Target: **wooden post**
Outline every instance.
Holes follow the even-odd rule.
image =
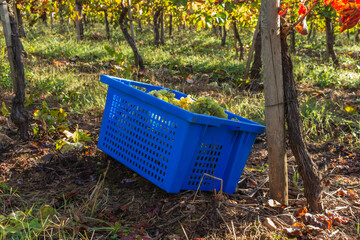
[[[24,26],[21,13],[20,9],[16,6],[18,6],[17,3],[19,1],[14,1],[13,8],[14,8],[14,12],[18,26],[18,31],[21,38],[25,38],[26,36],[24,28]]]
[[[50,19],[51,33],[53,32],[54,20],[54,12],[50,12]]]
[[[169,19],[169,37],[173,36],[172,35],[172,21],[173,17],[172,14],[170,14]]]
[[[10,21],[8,13],[8,9],[7,5],[6,0],[0,0],[0,7],[1,7],[0,11],[3,28],[4,35],[5,37],[5,41],[7,46],[11,46],[11,30]]]
[[[253,55],[255,48],[255,44],[257,35],[260,29],[260,22],[261,20],[259,15],[259,19],[258,21],[253,35],[252,44],[250,48],[248,57],[244,74],[244,79],[247,79],[250,69],[250,65],[252,61],[253,57]]]
[[[160,17],[160,41],[163,46],[165,42],[164,37],[165,32],[164,25],[164,10],[162,10]]]
[[[258,31],[257,37],[256,37],[254,54],[253,61],[250,71],[250,78],[253,79],[260,79],[261,75],[260,73],[262,68],[263,63],[262,65],[261,50],[261,31]]]
[[[280,19],[278,13],[278,9],[280,4],[280,0],[262,1],[261,8],[261,26],[262,48],[263,70],[265,97],[265,107],[266,135],[268,148],[269,170],[270,197],[284,204],[288,204],[288,176],[286,159],[285,136],[284,94],[282,68],[280,33]]]
[[[237,28],[237,24],[236,20],[233,20],[232,22],[234,34],[235,39],[234,41],[236,52],[236,58],[238,55],[238,49],[236,45],[236,41],[237,42],[239,43],[240,55],[240,59],[238,60],[242,60],[243,59],[244,51],[243,44],[240,37],[239,32]]]
[[[131,5],[131,0],[127,0],[128,6],[128,13],[130,24],[131,37],[133,38],[134,42],[136,42],[134,29],[133,22],[132,12]]]
[[[154,42],[155,46],[158,46],[160,43],[160,34],[159,30],[160,16],[162,9],[159,8],[155,10],[153,17],[154,33]]]
[[[82,19],[83,16],[82,11],[83,6],[83,1],[81,0],[75,0],[75,9],[77,13],[77,15],[75,19],[75,24],[77,39],[78,41],[82,41],[84,38],[84,31]]]
[[[105,22],[106,32],[107,40],[110,40],[111,38],[110,31],[110,27],[108,19],[108,14],[107,10],[104,10],[104,14]]]
[[[58,1],[59,9],[58,14],[59,14],[60,30],[61,33],[64,33],[65,31],[65,26],[64,15],[63,17],[64,13],[64,6],[62,0],[60,0]]]
[[[223,32],[221,42],[221,46],[225,46],[226,44],[227,31],[225,25],[221,28],[223,28],[222,34]]]

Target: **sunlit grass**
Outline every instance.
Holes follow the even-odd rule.
[[[360,65],[357,65],[357,61],[345,56],[339,56],[340,62],[344,67],[340,69],[335,69],[331,61],[326,63],[317,63],[318,60],[312,57],[302,55],[298,56],[293,56],[294,72],[296,79],[306,84],[310,84],[316,87],[337,87],[358,88],[360,85]]]
[[[264,98],[263,93],[254,94],[250,93],[246,93],[242,95],[230,95],[224,99],[218,101],[223,103],[228,111],[261,124],[265,124],[265,102]]]

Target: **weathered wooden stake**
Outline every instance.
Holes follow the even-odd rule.
[[[136,42],[134,28],[133,22],[132,11],[131,6],[132,8],[131,1],[132,0],[127,0],[128,8],[128,15],[130,24],[130,28],[131,36],[134,41],[135,42]]]
[[[84,30],[82,18],[83,16],[82,11],[83,5],[83,1],[81,0],[75,0],[75,9],[77,13],[77,15],[75,19],[75,23],[77,39],[78,41],[82,41],[84,38]]]
[[[24,26],[21,13],[20,9],[16,6],[18,6],[17,3],[19,1],[14,1],[14,7],[13,5],[14,11],[14,12],[18,26],[18,31],[21,38],[25,38],[26,36],[24,28]]]
[[[270,197],[284,204],[288,204],[288,176],[285,145],[285,126],[284,103],[284,95],[282,69],[281,58],[280,25],[280,19],[278,13],[278,9],[280,4],[280,0],[262,1],[261,6],[261,27],[262,47],[263,73],[265,93],[265,107],[266,135],[268,148],[269,170]]]
[[[253,37],[252,44],[249,51],[248,56],[248,57],[244,74],[244,79],[247,79],[250,70],[250,66],[253,58],[253,54],[255,49],[256,38],[260,29],[260,22],[261,20],[259,15],[259,19],[254,32]]]
[[[110,25],[108,19],[108,14],[107,10],[104,10],[104,16],[105,22],[106,32],[107,40],[110,40],[111,39],[110,30]]]

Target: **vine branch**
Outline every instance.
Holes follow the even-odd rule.
[[[314,4],[309,8],[307,12],[301,16],[298,20],[289,26],[288,26],[282,30],[282,36],[285,37],[287,36],[288,32],[301,22],[305,19],[305,18],[314,8],[319,1],[320,0],[316,0],[312,3]]]

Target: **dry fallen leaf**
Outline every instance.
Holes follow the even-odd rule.
[[[252,179],[251,178],[247,178],[247,181],[250,186],[250,187],[254,188],[258,186],[258,183]]]
[[[296,223],[292,224],[292,227],[296,227],[300,228],[305,229],[305,227],[303,223],[299,222],[294,222]]]
[[[305,206],[301,208],[295,213],[296,218],[297,217],[300,217],[306,213],[308,212],[306,207]]]
[[[318,227],[316,227],[312,225],[306,225],[306,231],[312,234],[319,234],[319,233],[324,231],[324,230]]]
[[[336,212],[332,212],[327,210],[325,212],[328,218],[333,222],[335,221],[336,222],[343,224],[345,224],[349,222],[349,218],[341,216],[337,213]]]
[[[287,228],[284,228],[283,231],[284,232],[288,235],[292,237],[299,237],[303,235],[304,234],[302,234],[305,229],[305,227],[301,222],[297,222],[295,223],[291,226]]]
[[[84,221],[85,223],[83,214],[80,210],[76,209],[75,209],[72,214],[73,216],[73,220],[74,220],[79,223],[84,223]]]
[[[305,224],[310,225],[314,225],[312,226],[318,227],[325,230],[326,229],[330,229],[331,227],[331,223],[330,219],[323,215],[314,215],[310,213],[305,213],[305,214],[301,216],[301,218]]]
[[[282,215],[277,215],[277,217],[283,221],[285,223],[289,225],[291,225],[295,223],[296,222],[296,218],[293,216],[289,214],[280,214]]]
[[[298,200],[289,200],[289,205],[294,206],[305,206],[307,205],[307,201],[305,200],[300,199]]]
[[[346,196],[350,198],[359,198],[358,194],[355,192],[353,191],[355,190],[348,190]]]
[[[273,208],[277,207],[281,207],[281,203],[273,199],[269,199],[267,202],[267,204],[268,206]]]
[[[267,228],[269,228],[270,231],[274,231],[278,229],[275,223],[271,218],[267,217],[263,223]]]
[[[337,196],[341,196],[345,197],[346,195],[346,191],[345,193],[342,189],[340,190],[336,193]]]

